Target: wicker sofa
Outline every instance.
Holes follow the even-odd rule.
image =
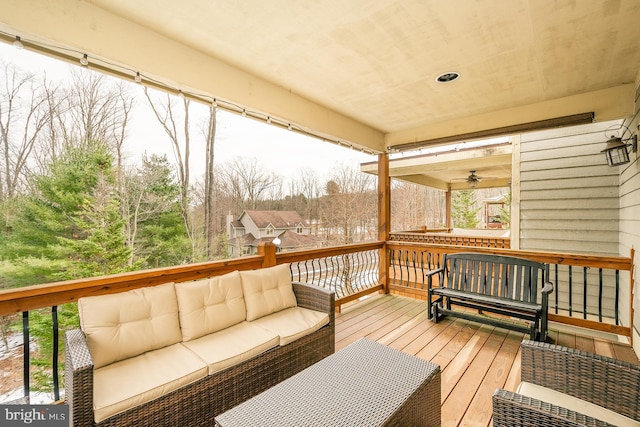
[[[191,282],[171,283],[114,294],[81,298],[78,302],[81,328],[66,333],[65,397],[74,426],[189,426],[212,425],[215,416],[280,382],[334,352],[335,340],[334,294],[321,288],[291,282],[289,266],[285,264],[265,269],[236,272]]]
[[[640,366],[617,360],[560,346],[524,340],[521,345],[522,362],[521,367],[521,376],[522,382],[515,393],[499,389],[493,395],[493,426],[598,426],[623,425],[627,426],[640,425]]]

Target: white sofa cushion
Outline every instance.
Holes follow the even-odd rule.
[[[329,314],[300,307],[291,307],[253,321],[252,323],[262,327],[275,333],[280,337],[279,345],[285,345],[294,341],[319,329],[323,326],[329,323]]]
[[[640,422],[619,414],[608,409],[570,395],[565,394],[550,388],[527,382],[522,382],[518,387],[516,393],[580,413],[617,426],[640,426]]]
[[[278,345],[279,337],[274,333],[248,322],[243,322],[220,331],[207,335],[195,340],[189,341],[183,344],[205,361],[209,368],[209,375],[242,362]],[[267,365],[264,369],[270,369]]]
[[[207,376],[207,366],[201,359],[181,344],[175,344],[171,346],[149,352],[99,368],[94,370],[94,421],[99,422],[109,417],[150,401],[181,387]]]
[[[240,276],[238,270],[224,275],[190,282],[176,283],[175,286],[179,311],[180,325],[184,341],[189,341],[220,330],[241,322],[246,319],[246,312]]]
[[[252,321],[259,318],[284,309],[296,306],[297,302],[293,291],[289,268],[289,264],[282,264],[277,266],[255,270],[241,271],[242,286],[244,295],[247,312],[247,321]]]
[[[145,352],[165,347],[182,341],[175,291],[173,283],[142,288],[121,293],[81,298],[77,301],[81,327],[87,338],[87,343],[96,368],[136,356]]]

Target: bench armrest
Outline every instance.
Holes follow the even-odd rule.
[[[65,332],[65,400],[70,408],[70,416],[73,421],[73,426],[89,426],[93,425],[94,418],[93,409],[93,395],[94,389],[93,378],[93,369],[94,365],[90,354],[84,333],[79,328]]]
[[[442,285],[445,268],[443,265],[442,267],[425,272],[424,274],[427,279],[428,287],[430,290],[433,286],[432,281],[433,276],[437,275],[436,274],[440,276],[439,284],[440,283]]]

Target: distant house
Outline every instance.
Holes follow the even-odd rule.
[[[263,242],[272,242],[277,244],[279,251],[310,249],[321,247],[321,239],[311,235],[311,227],[296,211],[244,211],[236,221],[231,214],[227,217],[228,248],[230,257],[235,257],[243,255],[252,255],[257,253],[258,245]]]

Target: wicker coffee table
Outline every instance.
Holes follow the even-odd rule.
[[[361,339],[271,388],[214,418],[217,427],[276,426],[440,426],[440,366],[366,339]]]

